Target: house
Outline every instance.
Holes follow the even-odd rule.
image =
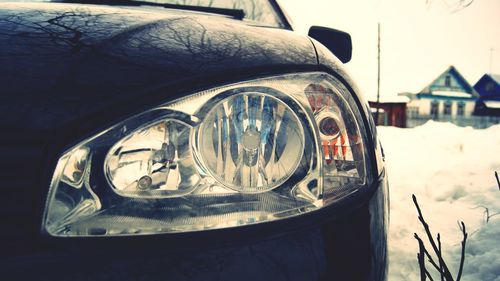
[[[450,66],[433,81],[418,93],[402,93],[398,95],[409,97],[410,101],[407,105],[407,127],[412,127],[420,125],[432,119],[437,121],[450,122],[460,125],[469,125],[467,120],[472,118],[477,100],[479,95],[476,91],[458,71],[454,66]]]
[[[389,126],[393,126],[402,128],[406,128],[406,105],[409,100],[405,97],[399,97],[396,99],[388,100],[384,100],[379,102],[373,101],[369,101],[369,103],[373,116],[376,121],[376,125]],[[378,119],[377,116],[377,108],[378,110]]]
[[[488,74],[484,74],[473,87],[479,93],[479,97],[476,103],[474,114],[481,116],[493,116],[500,117],[500,75]]]

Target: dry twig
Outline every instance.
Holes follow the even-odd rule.
[[[495,175],[497,182],[499,190],[500,190],[500,181],[499,176],[497,171],[495,171]]]
[[[463,235],[460,263],[460,267],[456,279],[453,278],[443,258],[442,250],[441,237],[439,233],[436,236],[437,244],[433,237],[428,224],[425,220],[415,195],[412,195],[413,201],[417,210],[419,220],[424,228],[429,242],[431,245],[434,252],[438,259],[438,265],[434,260],[425,247],[425,245],[421,238],[415,233],[414,236],[419,245],[419,253],[417,253],[417,258],[420,268],[421,280],[425,281],[427,277],[430,281],[434,281],[431,275],[425,266],[425,256],[427,256],[428,260],[439,273],[441,281],[459,281],[462,275],[465,258],[465,247],[468,234],[464,223],[460,221],[459,226]]]

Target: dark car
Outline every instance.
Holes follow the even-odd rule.
[[[8,280],[386,280],[387,264],[388,190],[382,153],[369,108],[342,66],[351,58],[351,41],[348,34],[328,28],[312,27],[307,37],[294,33],[289,20],[276,1],[258,0],[249,1],[229,0],[179,1],[77,0],[62,3],[36,2],[0,2],[0,216],[0,279]]]

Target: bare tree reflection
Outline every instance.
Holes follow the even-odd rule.
[[[0,9],[0,63],[3,91],[16,93],[15,100],[13,95],[1,95],[0,100],[0,112],[4,112],[0,125],[14,122],[26,126],[51,126],[68,121],[68,117],[100,111],[110,106],[118,96],[123,100],[133,100],[138,92],[154,85],[161,85],[195,76],[213,75],[223,77],[224,73],[264,66],[285,66],[317,63],[314,50],[310,42],[291,33],[276,29],[256,28],[231,20],[201,16],[186,16],[182,14],[153,13],[110,8],[83,8],[73,5],[62,5],[55,9],[48,9],[46,5],[41,5],[36,9],[29,9],[27,5],[11,5],[12,9]],[[37,112],[44,118],[34,119],[30,116]],[[82,101],[81,95],[89,98]]]

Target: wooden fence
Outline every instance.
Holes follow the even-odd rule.
[[[427,121],[432,120],[439,122],[449,122],[463,127],[470,126],[474,128],[480,129],[487,128],[493,125],[500,123],[500,116],[470,116],[466,117],[462,116],[440,116],[437,118],[430,116],[419,116],[407,117],[406,123],[406,127],[410,128],[422,125],[426,123]]]

